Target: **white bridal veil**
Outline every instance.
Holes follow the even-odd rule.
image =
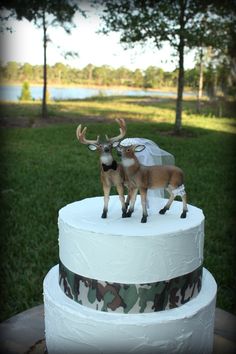
[[[150,166],[153,165],[175,165],[175,160],[173,155],[162,149],[155,143],[149,139],[141,138],[127,138],[122,140],[120,144],[124,146],[127,146],[135,144],[145,145],[145,149],[135,154],[142,165]],[[155,198],[158,197],[165,198],[164,189],[157,189],[155,190],[148,190],[147,197],[147,205],[149,209],[156,208]]]

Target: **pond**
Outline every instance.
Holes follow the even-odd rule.
[[[128,89],[110,88],[112,89],[104,88],[75,87],[53,87],[49,86],[48,89],[50,97],[53,100],[81,99],[97,96],[110,96],[114,95],[137,96],[158,96],[175,97],[177,93],[170,91],[159,91],[132,89]],[[21,86],[5,85],[0,86],[0,100],[15,101],[19,99],[21,92]],[[42,99],[43,90],[42,86],[33,86],[29,88],[33,99],[37,100]],[[188,95],[193,95],[193,93],[188,93]]]

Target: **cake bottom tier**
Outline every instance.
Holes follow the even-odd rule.
[[[131,314],[108,313],[94,310],[81,305],[67,297],[62,291],[58,283],[58,266],[54,266],[44,279],[44,296],[46,343],[49,354],[107,353],[111,354],[126,353],[183,353],[200,354],[212,352],[216,294],[217,288],[215,280],[207,270],[203,269],[203,276],[202,289],[198,296],[180,307],[174,309],[151,313]]]

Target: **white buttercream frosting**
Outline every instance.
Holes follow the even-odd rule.
[[[126,353],[182,353],[207,354],[212,353],[215,303],[216,295],[216,284],[211,274],[204,268],[202,290],[197,297],[179,308],[146,314],[129,314],[107,313],[96,311],[80,305],[66,296],[61,290],[58,283],[58,266],[54,266],[47,275],[44,281],[44,296],[46,339],[48,354],[103,353],[111,354]]]
[[[90,278],[105,281],[132,284],[137,284],[167,280],[190,272],[201,266],[203,259],[204,229],[204,216],[201,210],[188,204],[188,213],[186,219],[181,219],[182,203],[175,200],[169,211],[165,215],[161,215],[157,212],[166,204],[166,200],[162,198],[156,198],[156,210],[149,212],[147,224],[140,223],[142,209],[139,196],[135,205],[135,210],[131,218],[122,218],[120,204],[118,196],[111,196],[109,204],[107,219],[102,219],[103,197],[90,198],[70,204],[60,210],[59,215],[59,253],[62,263],[73,272]]]

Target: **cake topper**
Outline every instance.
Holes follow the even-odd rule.
[[[88,145],[88,148],[92,151],[96,151],[99,153],[100,161],[100,175],[103,188],[104,196],[104,205],[102,214],[101,218],[107,218],[109,197],[111,188],[113,186],[115,186],[119,195],[122,207],[122,217],[126,217],[127,202],[125,204],[124,189],[124,182],[125,178],[123,166],[114,159],[112,153],[112,148],[117,146],[126,133],[126,124],[124,119],[116,119],[116,120],[120,127],[120,134],[114,137],[110,138],[105,134],[106,142],[101,141],[98,135],[96,140],[89,140],[85,137],[87,129],[85,126],[83,130],[81,124],[77,127],[76,135],[80,143]]]
[[[165,188],[171,196],[164,208],[159,211],[160,214],[165,214],[170,207],[176,196],[181,196],[183,204],[183,210],[180,218],[186,218],[187,210],[187,199],[185,189],[183,182],[183,171],[178,167],[170,165],[161,165],[145,166],[141,164],[135,154],[145,149],[145,145],[135,144],[136,145],[124,146],[120,144],[117,148],[121,155],[122,163],[127,178],[130,197],[129,203],[129,208],[126,214],[126,217],[130,217],[134,210],[134,205],[138,191],[140,192],[143,211],[141,222],[146,224],[147,220],[147,189]]]

